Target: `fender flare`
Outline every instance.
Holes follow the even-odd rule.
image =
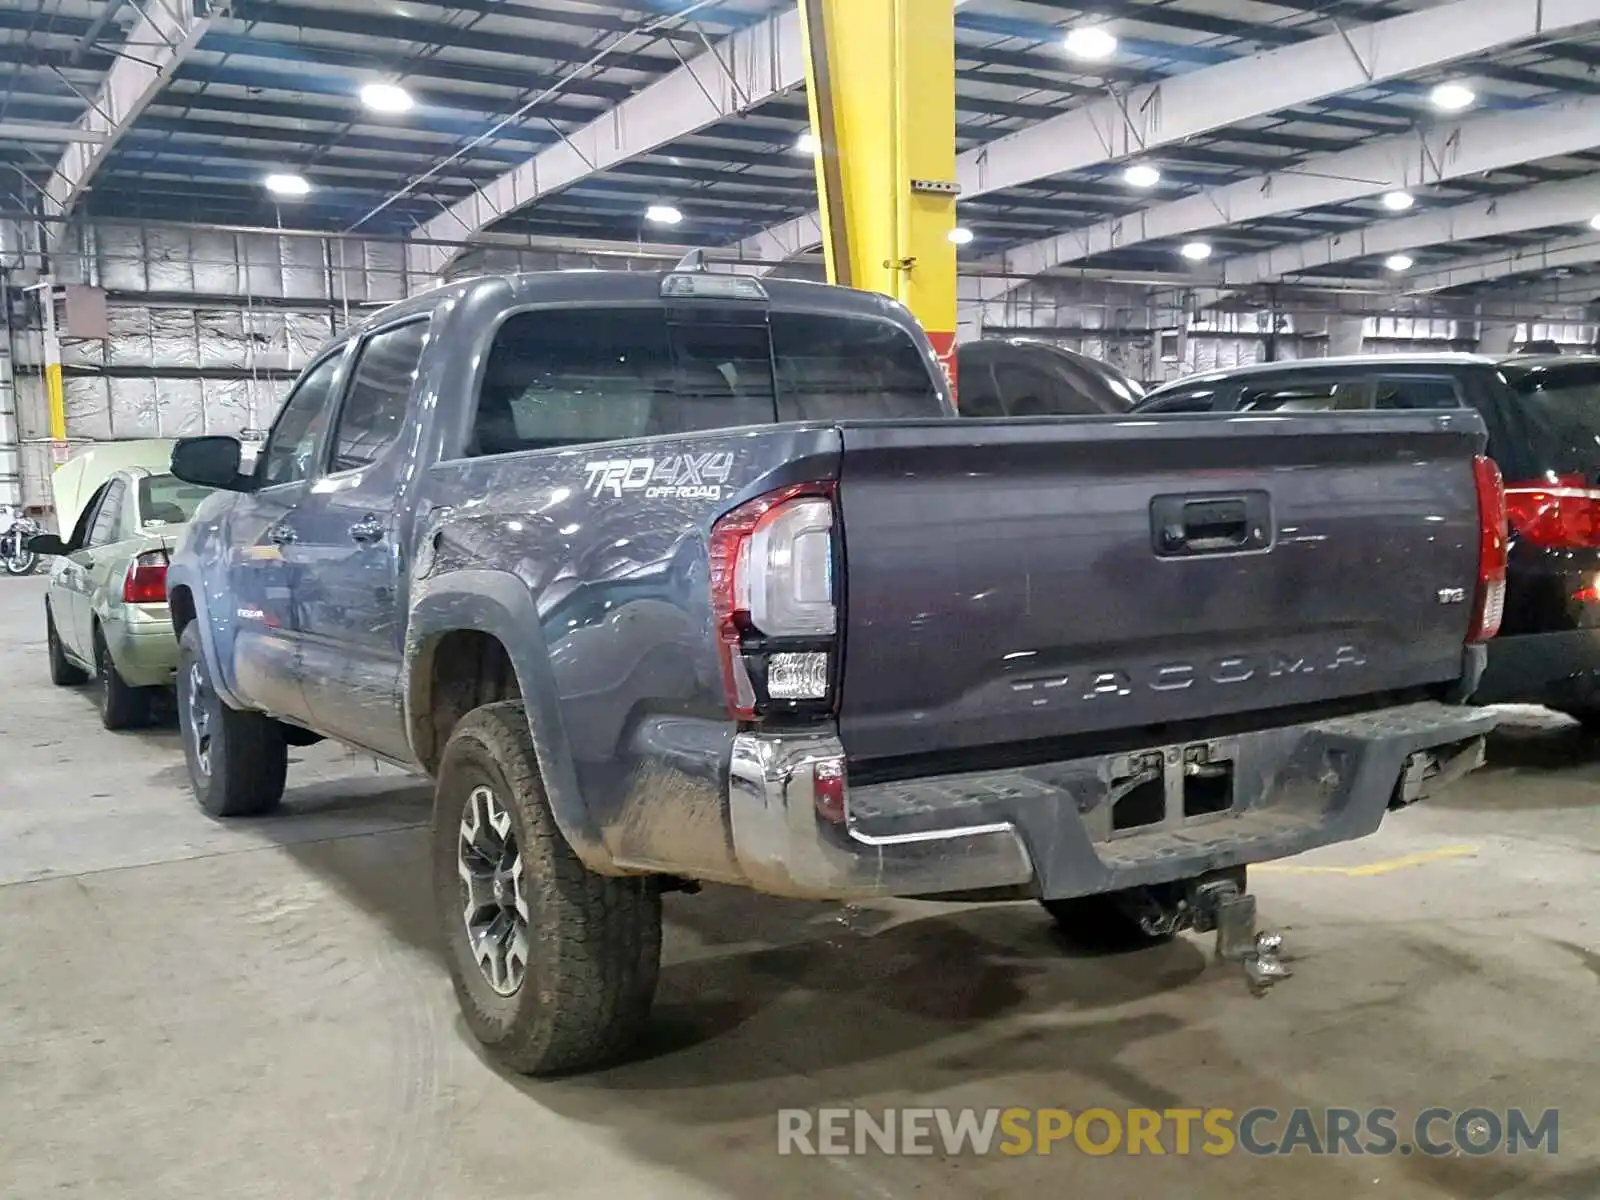
[[[508,652],[521,691],[545,790],[558,828],[580,858],[593,870],[607,870],[611,864],[595,819],[583,797],[568,744],[557,689],[534,598],[523,580],[508,572],[484,569],[467,569],[416,582],[407,625],[403,697],[407,736],[415,757],[423,761],[415,742],[420,715],[414,711],[416,688],[413,676],[424,647],[434,638],[456,631],[475,630],[494,636]]]
[[[202,649],[211,678],[212,687],[226,704],[235,709],[250,709],[250,705],[243,702],[232,689],[232,677],[217,656],[215,633],[207,601],[207,595],[203,582],[184,568],[168,564],[168,596],[177,586],[187,589],[195,610],[194,622],[199,626]],[[179,636],[174,626],[174,637]]]

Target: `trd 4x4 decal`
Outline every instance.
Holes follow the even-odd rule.
[[[695,455],[671,455],[659,459],[645,458],[602,460],[586,464],[586,490],[596,498],[621,498],[626,494],[642,493],[646,499],[721,499],[733,465],[733,455],[727,451]]]

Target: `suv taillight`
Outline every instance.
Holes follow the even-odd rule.
[[[1600,489],[1591,488],[1583,475],[1549,473],[1546,479],[1513,484],[1505,488],[1509,519],[1518,536],[1538,546],[1549,549],[1575,549],[1600,547]]]
[[[788,486],[743,504],[716,521],[710,535],[710,576],[713,611],[729,712],[738,719],[755,720],[775,712],[803,713],[832,711],[838,666],[838,617],[834,567],[835,541],[834,484],[822,482]]]
[[[166,580],[168,559],[163,551],[150,551],[139,554],[130,566],[125,577],[123,592],[123,602],[134,604],[162,604],[167,602]]]
[[[1508,498],[1498,466],[1490,458],[1480,455],[1473,460],[1479,513],[1480,555],[1474,614],[1468,637],[1470,643],[1480,643],[1493,638],[1499,630],[1504,612],[1508,547]]]

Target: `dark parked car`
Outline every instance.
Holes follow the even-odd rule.
[[[958,346],[961,415],[965,417],[1081,415],[1127,412],[1144,394],[1144,389],[1113,365],[1044,341],[1020,337],[983,339]]]
[[[1503,621],[1476,699],[1484,703],[1527,702],[1546,704],[1588,722],[1600,719],[1600,357],[1521,354],[1500,358],[1471,355],[1380,355],[1266,364],[1193,376],[1153,392],[1137,410],[1144,413],[1241,412],[1353,412],[1377,409],[1440,409],[1464,406],[1477,410],[1488,428],[1488,449],[1505,480],[1511,539]]]
[[[572,273],[481,278],[415,297],[377,314],[319,354],[291,393],[249,472],[232,438],[194,438],[173,451],[175,474],[228,492],[203,504],[168,571],[171,613],[180,635],[180,715],[190,780],[203,808],[222,817],[265,812],[281,798],[288,743],[326,735],[434,776],[433,894],[466,1023],[502,1060],[523,1071],[572,1070],[620,1053],[643,1022],[656,982],[663,891],[706,879],[800,897],[1037,896],[1060,921],[1082,920],[1084,901],[1123,896],[1153,937],[1193,920],[1233,949],[1252,941],[1243,865],[1371,833],[1387,811],[1476,766],[1493,714],[1459,702],[1475,686],[1503,547],[1495,476],[1477,417],[1361,413],[1235,433],[1226,419],[1136,423],[1119,417],[957,420],[931,348],[908,312],[886,298],[813,284],[701,274]],[[1409,564],[1398,586],[1373,556]],[[1307,536],[1271,541],[1289,523]]]

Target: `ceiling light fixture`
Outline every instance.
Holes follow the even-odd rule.
[[[646,210],[645,219],[652,224],[675,225],[682,221],[682,213],[676,208],[669,205],[651,205]]]
[[[363,106],[372,111],[385,114],[400,114],[408,111],[415,105],[412,96],[402,87],[396,84],[383,82],[371,82],[360,87],[359,96]]]
[[[1591,218],[1589,223],[1590,227],[1596,230],[1600,230],[1600,214],[1597,214]]]
[[[1413,258],[1405,254],[1395,254],[1388,257],[1385,261],[1385,266],[1390,272],[1400,273],[1409,270],[1414,264]]]
[[[1386,209],[1395,212],[1402,212],[1411,208],[1415,204],[1415,199],[1409,192],[1402,190],[1396,190],[1385,193],[1382,198],[1382,202]]]
[[[958,246],[964,246],[970,244],[974,239],[974,233],[969,229],[958,226],[950,230],[947,236],[950,242]]]
[[[288,198],[297,198],[306,196],[312,190],[309,182],[298,174],[276,173],[265,176],[263,183],[267,190],[276,196]]]
[[[799,135],[793,147],[795,153],[803,155],[814,155],[819,147],[819,141],[815,134],[808,131]]]
[[[1131,186],[1139,188],[1151,188],[1161,180],[1161,173],[1159,169],[1147,164],[1134,164],[1127,167],[1123,173],[1124,181]]]
[[[1071,57],[1091,61],[1102,61],[1114,56],[1118,47],[1118,39],[1102,26],[1082,26],[1068,31],[1063,42],[1064,49]]]
[[[1185,243],[1181,248],[1180,253],[1186,259],[1192,261],[1202,261],[1210,257],[1212,249],[1208,243],[1200,241]]]
[[[1460,82],[1446,82],[1433,87],[1429,97],[1430,103],[1437,109],[1448,112],[1457,112],[1472,106],[1476,100],[1476,94],[1472,88]]]

